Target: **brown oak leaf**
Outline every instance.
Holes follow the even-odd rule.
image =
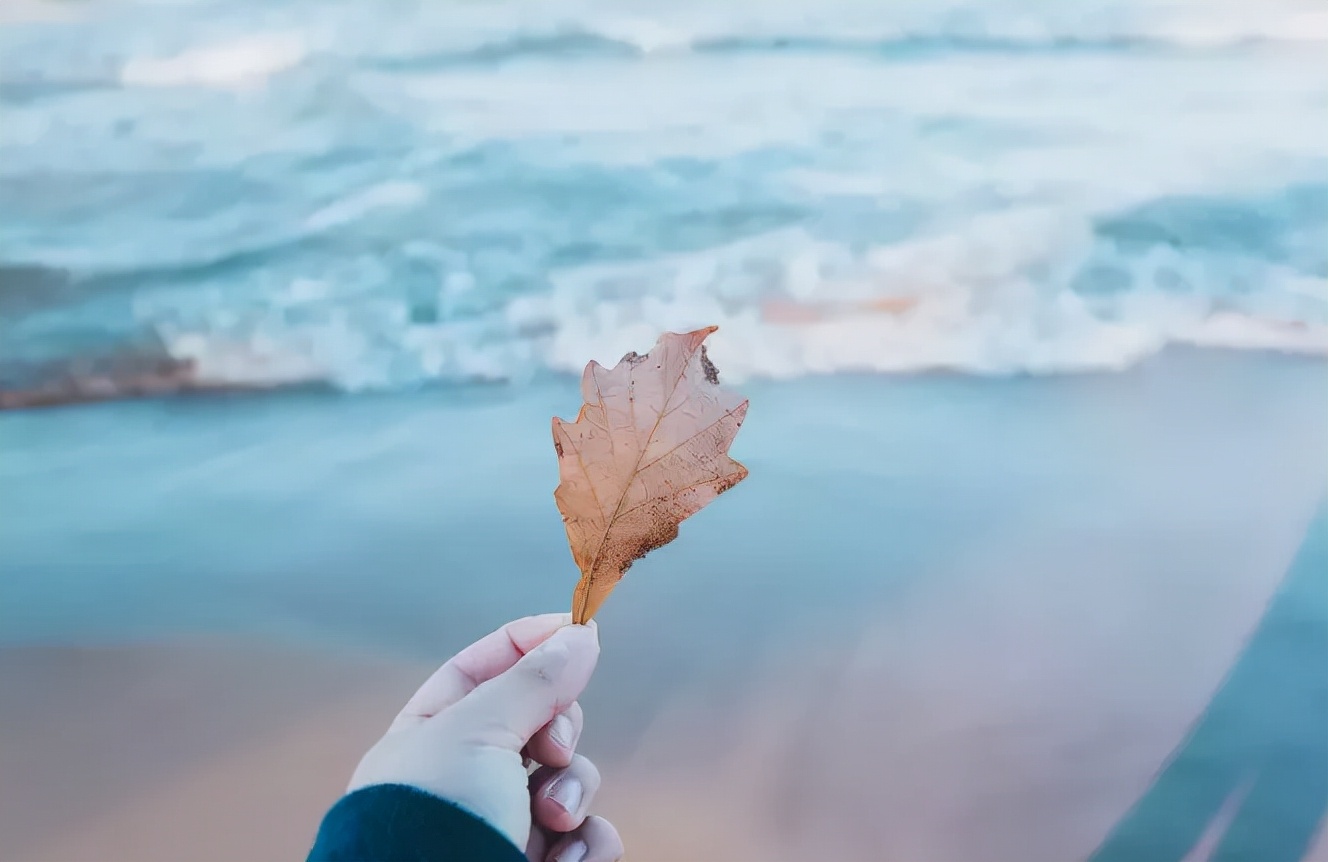
[[[573,556],[582,574],[573,596],[573,621],[579,624],[590,620],[633,561],[676,538],[680,523],[749,475],[746,468],[726,454],[747,412],[748,400],[719,386],[717,370],[707,356],[703,341],[718,328],[713,326],[683,334],[665,333],[647,355],[628,353],[612,370],[590,361],[582,378],[583,407],[574,423],[553,418],[552,427],[561,480],[555,492]]]

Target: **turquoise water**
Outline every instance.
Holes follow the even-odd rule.
[[[1328,127],[1328,25],[1318,2],[1032,3],[775,2],[759,4],[540,2],[398,4],[192,2],[23,5],[0,33],[0,388],[21,389],[107,367],[112,378],[162,358],[187,366],[190,384],[244,386],[316,381],[354,392],[481,380],[523,382],[642,348],[662,329],[720,323],[725,333],[714,349],[733,379],[942,368],[988,374],[1120,370],[1172,343],[1328,353]],[[880,310],[904,301],[908,314]]]

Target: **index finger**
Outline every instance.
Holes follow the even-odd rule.
[[[571,616],[568,612],[525,617],[511,622],[464,648],[435,671],[411,698],[393,723],[392,729],[419,723],[437,714],[458,701],[482,683],[504,672],[560,628],[571,623]]]

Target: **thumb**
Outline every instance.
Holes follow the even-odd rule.
[[[473,741],[519,752],[534,734],[577,699],[585,688],[596,666],[599,654],[598,631],[593,621],[586,625],[568,625],[559,629],[501,674],[481,684],[450,709],[450,719]]]

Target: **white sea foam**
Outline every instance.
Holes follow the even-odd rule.
[[[333,202],[313,212],[304,222],[304,226],[311,231],[321,231],[356,220],[373,211],[390,208],[407,208],[418,204],[426,198],[426,190],[415,182],[389,181],[374,185]]]
[[[1101,303],[1067,290],[1052,291],[1032,282],[1012,257],[1003,265],[976,269],[959,259],[948,280],[933,260],[932,281],[896,278],[902,273],[866,256],[863,270],[843,269],[844,250],[810,244],[789,259],[781,277],[766,285],[738,277],[744,249],[731,249],[729,260],[686,255],[665,267],[609,267],[566,274],[549,294],[512,299],[498,318],[409,324],[404,309],[343,307],[324,284],[314,290],[297,282],[265,320],[219,315],[163,338],[172,356],[193,361],[201,381],[263,386],[319,379],[350,391],[390,388],[433,381],[521,381],[542,369],[576,374],[590,357],[610,365],[627,352],[647,349],[661,332],[717,324],[722,328],[711,349],[727,379],[785,379],[837,373],[905,373],[939,370],[988,375],[1123,371],[1172,344],[1328,356],[1328,326],[1227,308],[1206,298],[1140,291]],[[304,303],[323,311],[296,323],[284,311]],[[769,239],[787,245],[797,238],[786,234]]]
[[[694,37],[686,31],[674,28],[649,19],[618,18],[605,21],[595,27],[595,32],[610,40],[628,44],[645,54],[654,54],[688,49],[692,46]]]
[[[258,386],[320,379],[352,391],[437,381],[522,380],[541,369],[577,374],[589,357],[610,365],[627,352],[647,349],[661,332],[718,324],[722,331],[711,348],[726,377],[783,379],[849,372],[904,373],[939,370],[988,375],[1121,371],[1173,344],[1283,352],[1328,357],[1328,280],[1266,270],[1264,291],[1242,307],[1216,294],[1158,289],[1157,272],[1174,263],[1170,258],[1110,256],[1083,217],[1074,220],[1057,208],[1028,208],[964,220],[960,228],[864,249],[818,239],[799,229],[783,230],[717,248],[640,262],[577,267],[555,272],[550,291],[513,297],[497,313],[469,320],[410,321],[406,305],[384,296],[366,301],[347,287],[302,278],[265,297],[267,315],[234,314],[221,299],[208,314],[160,331],[171,356],[193,362],[201,380]],[[1104,256],[1133,287],[1102,296],[1073,289],[1074,277],[1091,257],[1102,265]],[[474,289],[470,280],[456,273],[438,287],[440,304]],[[1283,315],[1287,301],[1308,303],[1305,320]],[[140,309],[146,319],[160,316],[156,309]]]
[[[162,343],[172,358],[190,363],[194,370],[193,378],[196,382],[208,385],[250,386],[261,388],[329,380],[331,375],[311,358],[284,341],[259,336],[243,341],[233,341],[204,332],[183,332],[165,337]]]
[[[950,369],[986,375],[1123,369],[1173,343],[1328,355],[1328,263],[1321,251],[1328,55],[1313,44],[1328,38],[1328,13],[1318,1],[1098,0],[1050,5],[1039,1],[791,0],[756,5],[549,0],[473,5],[424,4],[396,18],[356,3],[305,23],[295,11],[233,3],[139,28],[161,10],[126,2],[142,19],[106,14],[106,29],[44,28],[14,66],[42,70],[52,56],[77,69],[90,39],[99,58],[124,57],[120,87],[21,88],[0,131],[0,157],[19,181],[6,186],[22,219],[0,220],[16,259],[77,271],[81,283],[133,294],[137,324],[208,380],[260,385],[322,379],[354,391],[435,381],[520,379],[541,371],[576,372],[591,355],[605,362],[650,345],[662,330],[719,323],[715,357],[733,378]],[[59,352],[85,319],[71,306],[69,327],[30,328],[37,351]],[[268,83],[261,98],[183,98],[165,87],[240,89]],[[105,175],[84,178],[90,151]]]
[[[1228,309],[1209,297],[1164,294],[1145,287],[1108,300],[1080,296],[1064,283],[1091,240],[1085,226],[1052,211],[1029,211],[974,221],[964,231],[873,249],[858,256],[792,231],[722,250],[630,267],[600,267],[564,274],[549,295],[515,301],[508,309],[514,327],[550,333],[540,352],[550,367],[573,373],[591,356],[610,364],[626,352],[648,346],[659,332],[719,323],[724,333],[713,349],[730,376],[786,378],[841,372],[906,372],[942,369],[982,374],[1049,373],[1123,370],[1172,343],[1328,355],[1328,326]],[[770,271],[770,260],[784,260],[773,281],[744,274]]]
[[[306,57],[306,47],[299,37],[287,34],[258,34],[224,42],[202,45],[167,57],[137,57],[126,62],[121,71],[121,82],[128,86],[170,87],[177,86],[198,86],[220,88],[247,88],[262,85],[273,75],[296,66]]]
[[[1328,357],[1328,327],[1289,321],[1264,319],[1222,310],[1195,321],[1185,328],[1179,328],[1172,336],[1177,343],[1187,343],[1199,346],[1251,350],[1265,350]]]

